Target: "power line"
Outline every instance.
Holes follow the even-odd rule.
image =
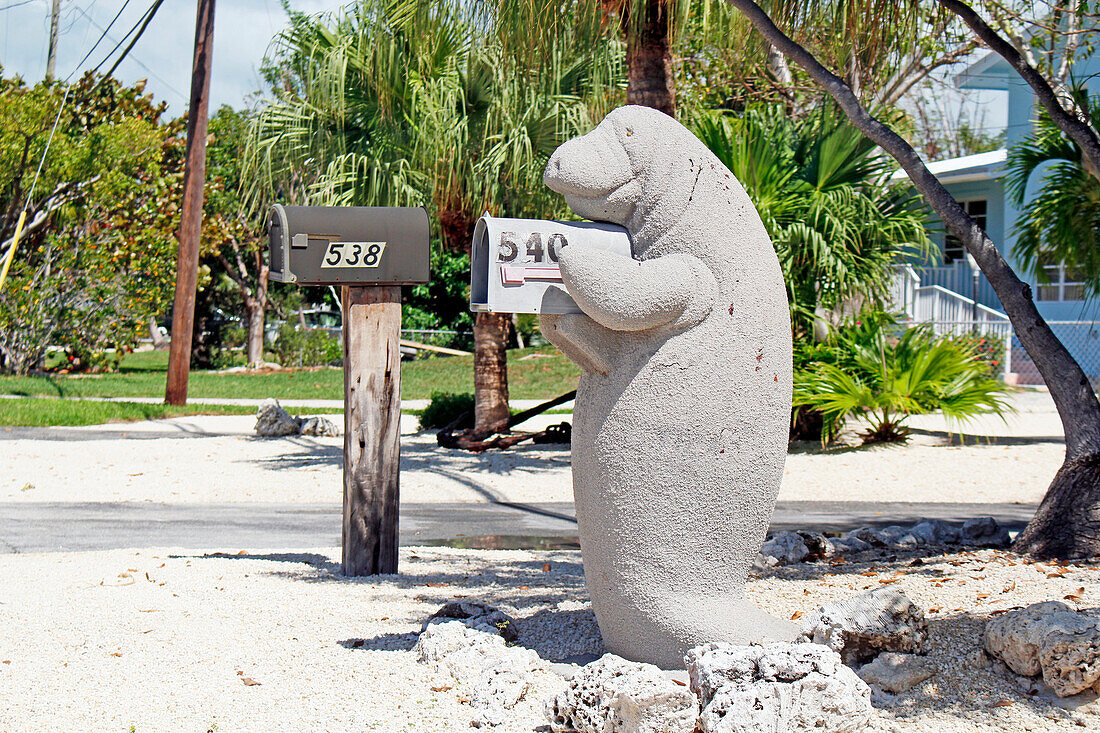
[[[107,35],[110,30],[129,4],[131,0],[125,0],[125,2],[105,29],[98,25],[81,7],[75,6],[90,22],[101,30],[101,35],[69,75],[66,79],[66,83],[74,75],[95,50]]]
[[[149,13],[149,9],[147,9],[114,46],[92,70],[93,73],[99,70],[108,60],[127,40],[134,32],[143,21]],[[158,5],[158,0],[154,0],[153,6]]]
[[[152,77],[156,79],[166,86],[170,90],[176,94],[182,100],[187,101],[188,97],[177,89],[170,83],[136,57],[129,57]],[[89,15],[82,10],[81,11],[90,22],[90,23],[106,33],[110,26],[105,30]],[[132,27],[129,33],[123,36],[123,39],[116,44],[115,48],[117,49],[133,31]],[[106,57],[101,64],[106,62]],[[146,17],[143,14],[142,18]],[[140,23],[141,19],[137,22]]]
[[[41,157],[21,211],[15,234],[0,267],[0,289],[2,287],[15,253],[19,238],[34,192],[64,109],[73,86],[68,83],[106,36],[108,32],[124,11],[130,0],[126,1],[106,29],[102,29],[101,36],[65,79],[66,88]],[[144,19],[145,23],[141,31],[147,26],[152,14],[164,0],[155,0],[154,4],[147,11],[95,68],[96,71],[105,63],[126,38],[130,36]],[[126,51],[134,46],[132,42]],[[141,35],[140,31],[134,41]],[[84,14],[94,23],[91,17]]]
[[[68,98],[71,88],[68,82],[79,69],[103,39],[128,5],[131,0],[125,0],[124,4],[108,26],[102,33],[100,37],[65,79],[66,89],[48,138],[26,199],[23,211],[24,215],[31,200],[50,146],[54,137],[59,120]],[[15,242],[13,242],[12,249],[14,250]],[[9,260],[12,254],[8,253]],[[105,62],[106,58],[100,64]]]
[[[18,7],[29,4],[37,0],[22,0],[20,1],[11,3],[0,8],[0,12]]]
[[[163,0],[156,0],[151,8],[147,12],[144,22],[130,43],[115,62],[111,68],[105,73],[105,77],[110,77],[140,38],[152,20],[160,6],[163,4]]]

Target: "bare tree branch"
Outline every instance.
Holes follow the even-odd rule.
[[[226,256],[219,250],[215,252],[215,257],[225,270],[227,276],[236,283],[243,292],[246,298],[251,296],[246,274],[243,275],[235,270],[232,264]]]
[[[1069,74],[1079,40],[1076,32],[1079,28],[1079,19],[1078,14],[1079,0],[1069,0],[1069,5],[1067,9],[1068,23],[1066,30],[1066,43],[1059,68],[1054,75],[1056,83],[1062,89],[1068,88]]]
[[[99,180],[100,176],[99,175],[84,181],[62,183],[45,199],[41,205],[30,210],[32,214],[31,222],[25,224],[21,234],[26,237],[40,230],[48,221],[53,212],[76,198],[82,189]],[[6,252],[14,241],[14,234],[0,243],[0,252]]]
[[[1090,122],[1081,115],[1079,109],[1077,114],[1067,111],[1058,93],[1029,60],[1011,43],[1002,37],[969,6],[959,0],[937,0],[942,6],[959,16],[991,50],[1005,59],[1034,91],[1038,100],[1056,125],[1068,135],[1082,150],[1085,166],[1091,174],[1100,179],[1100,136]]]
[[[886,106],[893,106],[917,84],[926,78],[935,70],[958,63],[972,52],[978,45],[976,40],[971,40],[929,64],[924,64],[922,57],[914,56],[906,67],[897,73],[879,96],[881,102]]]

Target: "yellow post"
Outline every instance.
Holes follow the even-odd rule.
[[[6,278],[16,250],[25,221],[26,215],[25,208],[20,215],[12,242],[12,244],[4,260],[3,266],[0,270],[0,291],[2,291]]]

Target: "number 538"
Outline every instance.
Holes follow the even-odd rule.
[[[371,268],[378,267],[386,246],[386,242],[352,242],[330,241],[321,265],[322,268],[339,268],[352,267]]]

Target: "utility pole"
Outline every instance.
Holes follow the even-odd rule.
[[[166,405],[186,405],[196,295],[206,158],[207,119],[213,40],[215,1],[211,0],[198,0],[191,89],[188,116],[187,150],[177,266],[177,278],[174,303],[169,362],[165,398]]]
[[[52,0],[50,29],[46,75],[46,81],[49,82],[54,79],[56,64],[57,47],[60,7],[60,0]]]

